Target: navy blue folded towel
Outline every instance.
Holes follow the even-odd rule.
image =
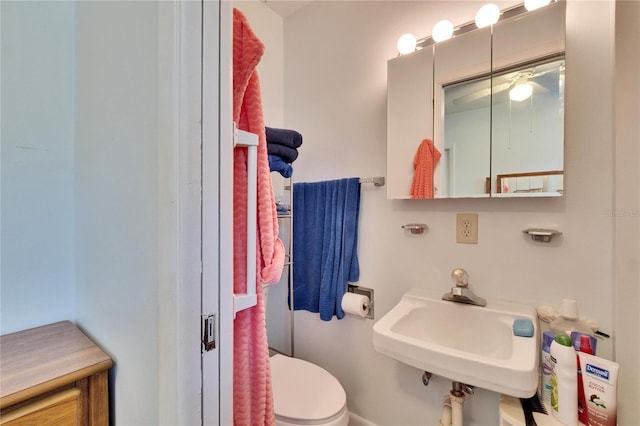
[[[279,172],[284,178],[288,178],[293,174],[293,169],[291,165],[284,161],[281,157],[274,155],[268,155],[269,167],[270,165],[270,171],[275,172]]]
[[[360,199],[360,187],[359,178],[348,178],[338,180],[308,183],[294,183],[293,196],[294,309],[320,313],[321,320],[330,321],[334,315],[340,320],[345,314],[341,306],[341,300],[347,289],[347,283],[359,281],[359,266],[357,252],[358,226]]]
[[[301,145],[303,140],[302,135],[298,132],[294,130],[265,127],[266,137],[266,141],[269,143],[273,143],[286,146],[290,148],[299,148]]]
[[[278,214],[288,214],[290,211],[290,206],[287,204],[277,201],[276,204],[276,210]]]
[[[284,145],[277,144],[273,143],[267,143],[267,151],[269,155],[275,155],[279,157],[287,163],[291,163],[295,161],[298,156],[298,150],[295,148],[291,148]]]

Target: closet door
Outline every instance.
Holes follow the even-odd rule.
[[[219,89],[221,1],[187,1],[160,2],[160,68],[162,85],[159,90],[162,118],[159,133],[162,144],[158,173],[162,195],[160,255],[160,269],[167,282],[173,283],[170,289],[160,292],[158,323],[160,345],[161,387],[159,404],[160,424],[209,425],[228,424],[221,413],[220,395],[231,394],[220,378],[220,361],[223,348],[231,346],[220,344],[218,325],[220,316],[219,290],[224,261],[220,259],[221,224],[220,206],[227,201],[221,200],[220,167],[220,93]],[[206,345],[204,337],[206,329],[211,329],[211,341]]]
[[[233,237],[232,233],[233,179],[232,71],[232,3],[227,1],[203,1],[202,78],[202,298],[203,336],[215,337],[215,346],[203,344],[202,361],[202,425],[222,425],[233,424],[233,280],[232,269]]]

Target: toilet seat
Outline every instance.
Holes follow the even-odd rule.
[[[303,424],[307,425],[320,424],[348,424],[348,414],[346,406],[346,393],[338,380],[325,370],[318,366],[306,361],[277,354],[270,358],[274,404],[277,424]]]

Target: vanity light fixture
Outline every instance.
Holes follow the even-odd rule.
[[[448,20],[440,20],[433,28],[432,33],[432,37],[433,41],[437,43],[443,41],[450,39],[453,35],[454,29],[452,22]]]
[[[476,26],[479,28],[483,28],[495,24],[499,20],[500,14],[500,9],[496,4],[492,3],[488,3],[481,7],[476,14],[475,19]]]
[[[497,5],[492,3],[486,4],[481,7],[476,14],[475,22],[469,22],[458,27],[454,27],[453,23],[448,20],[442,20],[436,23],[433,28],[431,36],[424,37],[416,40],[415,36],[408,34],[404,34],[398,41],[397,47],[401,55],[407,54],[434,44],[451,38],[455,35],[459,35],[473,30],[473,27],[480,28],[495,24],[501,19],[509,19],[522,13],[543,7],[551,3],[559,0],[525,0],[524,3],[501,11]]]
[[[526,10],[530,11],[543,7],[547,5],[552,1],[550,0],[525,0],[524,3]]]
[[[509,92],[509,96],[512,101],[520,102],[529,98],[532,94],[533,90],[533,86],[527,83],[521,83],[512,88]]]
[[[398,40],[397,47],[400,54],[402,55],[411,53],[415,51],[417,41],[414,35],[410,33],[403,34]]]

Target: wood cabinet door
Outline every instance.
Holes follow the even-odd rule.
[[[82,414],[81,391],[77,388],[65,390],[40,400],[35,401],[0,416],[0,424],[7,426],[36,425],[45,426],[68,426],[81,424]]]

